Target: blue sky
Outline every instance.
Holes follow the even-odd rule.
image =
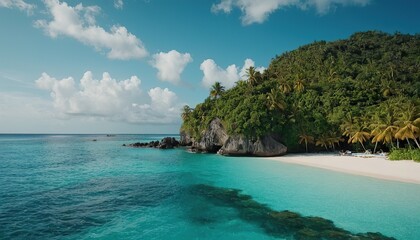
[[[244,70],[253,65],[262,72],[273,57],[314,41],[343,39],[358,31],[378,30],[390,33],[398,32],[414,34],[420,32],[420,1],[412,0],[246,0],[77,0],[48,0],[42,1],[20,0],[0,0],[0,129],[0,133],[178,133],[181,121],[179,115],[181,107],[185,104],[194,106],[208,96],[210,84],[220,80],[228,88],[233,86],[235,81],[244,77]]]

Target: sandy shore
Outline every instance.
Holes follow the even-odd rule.
[[[420,164],[412,161],[388,161],[385,156],[372,157],[368,158],[351,156],[340,156],[336,154],[289,154],[288,155],[279,157],[270,157],[266,159],[314,167],[352,174],[366,176],[383,179],[405,182],[420,184]]]

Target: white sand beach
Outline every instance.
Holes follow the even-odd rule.
[[[266,159],[314,167],[352,174],[366,176],[383,179],[405,182],[420,184],[420,164],[413,161],[393,161],[387,160],[385,156],[378,156],[366,158],[365,157],[347,156],[341,156],[337,154],[288,154],[288,155],[277,157],[270,157]]]

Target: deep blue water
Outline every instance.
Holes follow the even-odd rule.
[[[182,149],[166,150],[128,148],[120,145],[128,143],[161,139],[162,135],[119,135],[112,137],[101,135],[0,135],[0,239],[219,239],[271,239],[292,238],[292,235],[278,236],[266,226],[267,216],[248,217],[245,206],[235,198],[252,198],[251,202],[266,209],[299,213],[301,217],[316,216],[333,221],[336,227],[355,233],[376,232],[399,239],[420,240],[420,185],[381,180],[255,158],[232,158],[213,155],[188,153]],[[227,194],[223,201],[214,201],[211,196],[218,198]],[[230,189],[242,190],[238,196],[235,191]]]

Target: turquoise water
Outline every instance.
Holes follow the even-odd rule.
[[[420,185],[401,183],[339,173],[313,168],[254,158],[233,158],[202,154],[192,154],[181,149],[169,150],[122,148],[123,143],[157,140],[163,137],[158,135],[118,135],[114,137],[99,135],[0,135],[0,239],[219,239],[278,239],[260,224],[245,218],[239,214],[240,210],[230,204],[217,204],[191,190],[201,186],[210,186],[223,192],[231,192],[230,189],[237,189],[273,210],[281,211],[288,210],[306,216],[317,216],[333,221],[336,226],[355,233],[378,232],[397,239],[420,240]]]

